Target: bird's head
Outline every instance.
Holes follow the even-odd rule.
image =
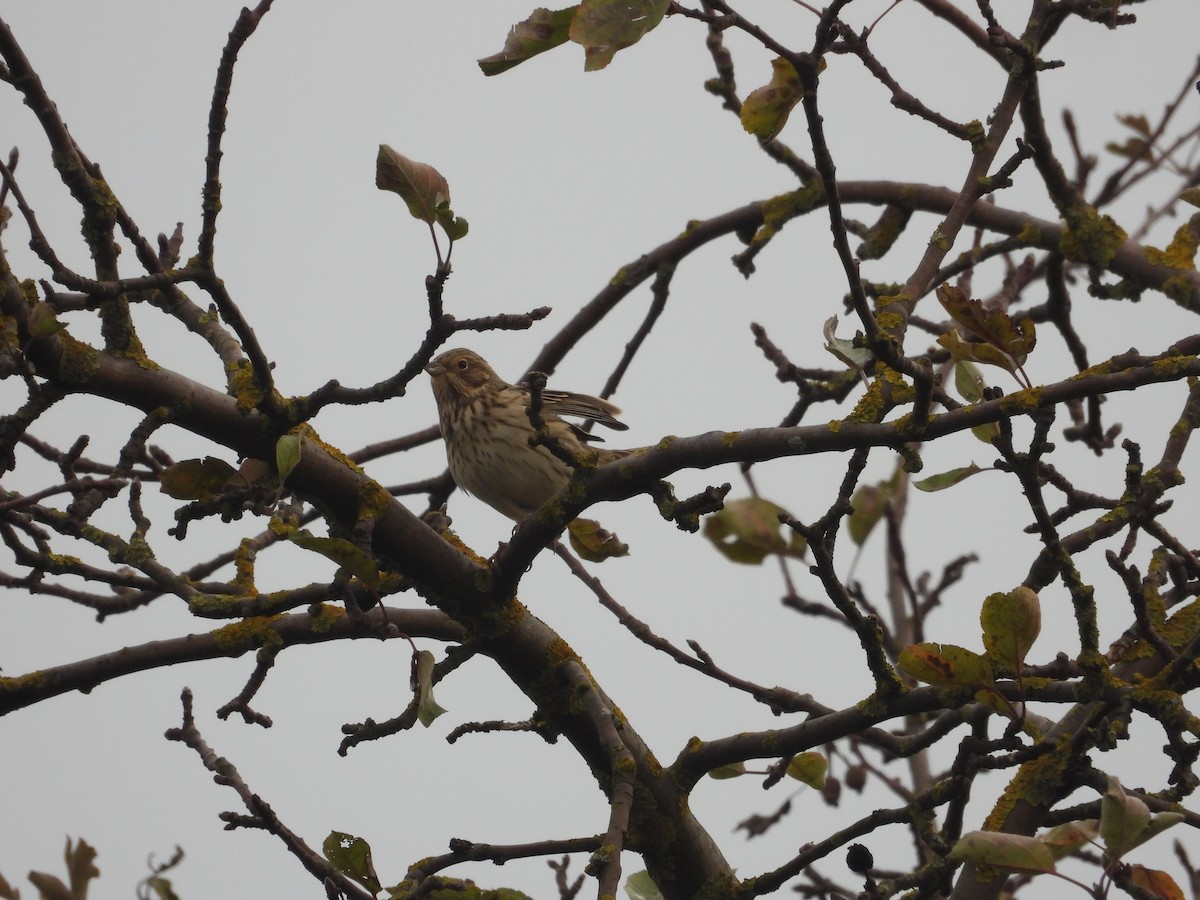
[[[488,384],[505,384],[484,359],[471,350],[460,348],[442,353],[426,366],[425,370],[431,377],[435,397],[455,395],[466,398],[474,394]]]

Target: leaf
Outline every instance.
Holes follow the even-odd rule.
[[[64,852],[64,856],[72,893],[77,900],[86,900],[90,881],[100,875],[100,871],[94,863],[97,853],[83,838],[79,839],[78,843],[73,845],[72,841],[68,836]]]
[[[787,767],[787,775],[811,787],[821,790],[825,787],[828,761],[822,754],[814,751],[808,751],[796,755],[789,763]]]
[[[570,545],[580,557],[591,562],[602,562],[610,558],[627,556],[629,552],[628,546],[620,541],[615,534],[604,529],[598,522],[588,519],[574,519],[567,526]]]
[[[1165,900],[1185,900],[1185,896],[1179,886],[1169,874],[1159,870],[1149,869],[1139,864],[1133,864],[1129,871],[1130,880],[1133,884],[1157,895]]]
[[[935,492],[949,488],[961,482],[967,478],[984,470],[972,462],[969,466],[957,468],[922,479],[913,482],[913,487],[924,492]]]
[[[1040,633],[1041,618],[1039,596],[1027,586],[1019,586],[1012,591],[993,593],[986,598],[981,609],[981,622],[985,652],[992,659],[1004,666],[1015,671],[1020,669],[1028,652]]]
[[[173,887],[169,879],[164,878],[160,876],[151,876],[142,881],[141,885],[153,892],[157,896],[158,900],[180,900],[179,896],[174,892]]]
[[[966,360],[999,367],[1015,375],[1018,369],[1011,357],[987,343],[963,340],[962,336],[954,329],[938,336],[937,343],[947,350],[950,355],[956,362]]]
[[[660,23],[669,5],[669,0],[582,0],[569,26],[569,39],[585,47],[585,71],[595,71],[606,67],[618,51],[633,45]]]
[[[1185,190],[1179,194],[1179,199],[1194,206],[1200,207],[1200,187],[1192,187]]]
[[[1119,122],[1140,135],[1147,138],[1151,136],[1151,127],[1148,120],[1144,114],[1127,114],[1125,115],[1117,115],[1116,117]]]
[[[961,289],[944,283],[935,290],[939,300],[953,320],[982,343],[966,343],[954,330],[938,337],[938,343],[947,349],[955,360],[964,359],[1002,367],[1015,375],[1020,370],[1036,343],[1036,333],[1033,321],[1027,317],[1016,321],[1002,311],[985,308],[981,301],[968,298]]]
[[[1148,146],[1146,141],[1139,137],[1130,137],[1120,143],[1112,141],[1104,143],[1105,149],[1109,152],[1120,157],[1130,159],[1137,159],[1145,154]]]
[[[954,369],[955,387],[961,397],[969,403],[977,403],[983,399],[983,391],[986,386],[985,380],[979,368],[972,362],[964,359],[956,363]]]
[[[10,885],[1,873],[0,875],[0,900],[19,900],[19,892]]]
[[[455,216],[447,202],[438,206],[435,212],[436,220],[451,241],[456,241],[465,237],[469,230],[469,224],[466,219]]]
[[[362,838],[338,831],[332,831],[323,842],[322,853],[333,866],[353,880],[365,887],[373,893],[378,893],[383,890],[373,866],[370,844]]]
[[[1046,873],[1055,871],[1055,860],[1049,848],[1037,838],[1021,835],[996,832],[974,831],[964,835],[950,851],[949,858],[980,866]]]
[[[30,871],[27,876],[28,880],[38,889],[41,900],[78,900],[67,885],[55,876],[37,871]]]
[[[882,518],[887,504],[893,493],[892,480],[874,485],[860,485],[851,497],[852,512],[847,521],[847,531],[851,539],[857,546],[861,546]]]
[[[477,61],[484,75],[491,76],[506,71],[539,54],[562,44],[569,39],[569,26],[579,6],[573,6],[565,9],[554,11],[539,7],[526,19],[512,26],[501,51]]]
[[[441,715],[447,711],[434,700],[432,689],[432,677],[434,672],[435,662],[433,654],[429,651],[419,651],[414,658],[413,666],[414,686],[418,699],[418,718],[422,725],[428,727]]]
[[[779,517],[785,510],[770,501],[760,498],[747,498],[726,502],[723,509],[706,517],[703,531],[704,537],[730,561],[745,564],[761,564],[767,556],[775,554],[802,559],[807,549],[805,540],[790,528],[786,529],[788,536],[784,537]]]
[[[181,461],[166,468],[159,474],[160,491],[177,500],[209,500],[221,494],[232,478],[238,475],[237,470],[223,460],[210,456],[203,460],[195,459]]]
[[[858,372],[863,382],[869,384],[869,380],[864,368],[871,362],[873,355],[867,348],[855,345],[853,341],[836,337],[835,332],[838,321],[838,317],[834,316],[826,320],[823,327],[823,334],[825,338],[825,349],[840,360]]]
[[[248,457],[243,460],[238,469],[238,473],[247,485],[255,485],[271,474],[271,467],[266,461]]]
[[[737,777],[747,773],[744,762],[731,763],[733,764],[724,765],[708,771],[707,776],[715,780],[725,780]]]
[[[323,537],[314,535],[306,529],[299,529],[286,534],[287,539],[298,546],[326,557],[361,580],[364,584],[373,589],[379,585],[379,572],[374,558],[369,554],[348,540],[338,537]]]
[[[742,103],[740,118],[744,130],[764,141],[774,138],[784,127],[793,108],[802,100],[804,91],[799,74],[789,60],[778,56],[772,62],[772,76],[769,83],[750,92]]]
[[[1109,774],[1107,788],[1101,801],[1100,836],[1110,856],[1117,861],[1143,840],[1142,835],[1150,823],[1151,816],[1148,806],[1140,799],[1126,794],[1117,778]]]
[[[53,307],[48,303],[40,301],[33,304],[28,313],[27,326],[30,335],[34,337],[47,337],[61,331],[65,326],[57,320]]]
[[[920,643],[911,645],[901,652],[897,664],[901,671],[918,681],[937,686],[968,687],[990,686],[993,682],[991,667],[983,656],[958,646],[938,643]]]
[[[412,216],[431,225],[437,220],[439,207],[450,203],[450,188],[445,178],[432,166],[414,161],[393,150],[390,146],[382,144],[377,154],[376,185],[379,189],[396,193],[404,200]]]
[[[1040,840],[1048,847],[1056,860],[1062,859],[1073,854],[1082,847],[1093,841],[1098,836],[1099,826],[1098,820],[1090,819],[1055,826],[1040,836]]]
[[[1149,825],[1143,832],[1138,842],[1139,844],[1149,840],[1161,832],[1185,820],[1185,816],[1181,813],[1173,811],[1162,811],[1153,814]]]
[[[970,430],[973,436],[982,442],[991,445],[1000,432],[999,424],[995,422],[990,422],[977,426],[973,426]]]
[[[626,880],[625,891],[630,900],[663,900],[662,895],[646,870],[631,874]]]
[[[301,460],[303,443],[303,434],[297,431],[282,435],[276,442],[276,466],[281,487],[291,473]]]

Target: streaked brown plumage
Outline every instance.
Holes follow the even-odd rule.
[[[571,478],[572,469],[543,446],[531,447],[527,440],[534,434],[527,413],[531,394],[526,386],[509,384],[497,375],[481,356],[464,348],[442,353],[425,368],[431,378],[450,470],[458,486],[511,519],[520,521],[560,491]],[[599,440],[561,418],[564,414],[589,419],[621,431],[628,427],[614,418],[621,410],[606,400],[576,393],[548,390],[542,391],[542,418],[558,442],[571,453],[595,457],[598,465],[626,456],[630,451],[591,448],[584,441]]]

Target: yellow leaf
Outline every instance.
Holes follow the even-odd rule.
[[[741,123],[746,131],[762,140],[771,140],[782,130],[792,110],[803,98],[803,88],[799,75],[791,62],[781,56],[772,61],[772,77],[769,83],[752,91],[743,102],[740,114]]]

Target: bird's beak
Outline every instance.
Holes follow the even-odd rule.
[[[425,371],[431,376],[435,377],[445,374],[447,370],[445,366],[436,362],[431,362],[425,367]]]

